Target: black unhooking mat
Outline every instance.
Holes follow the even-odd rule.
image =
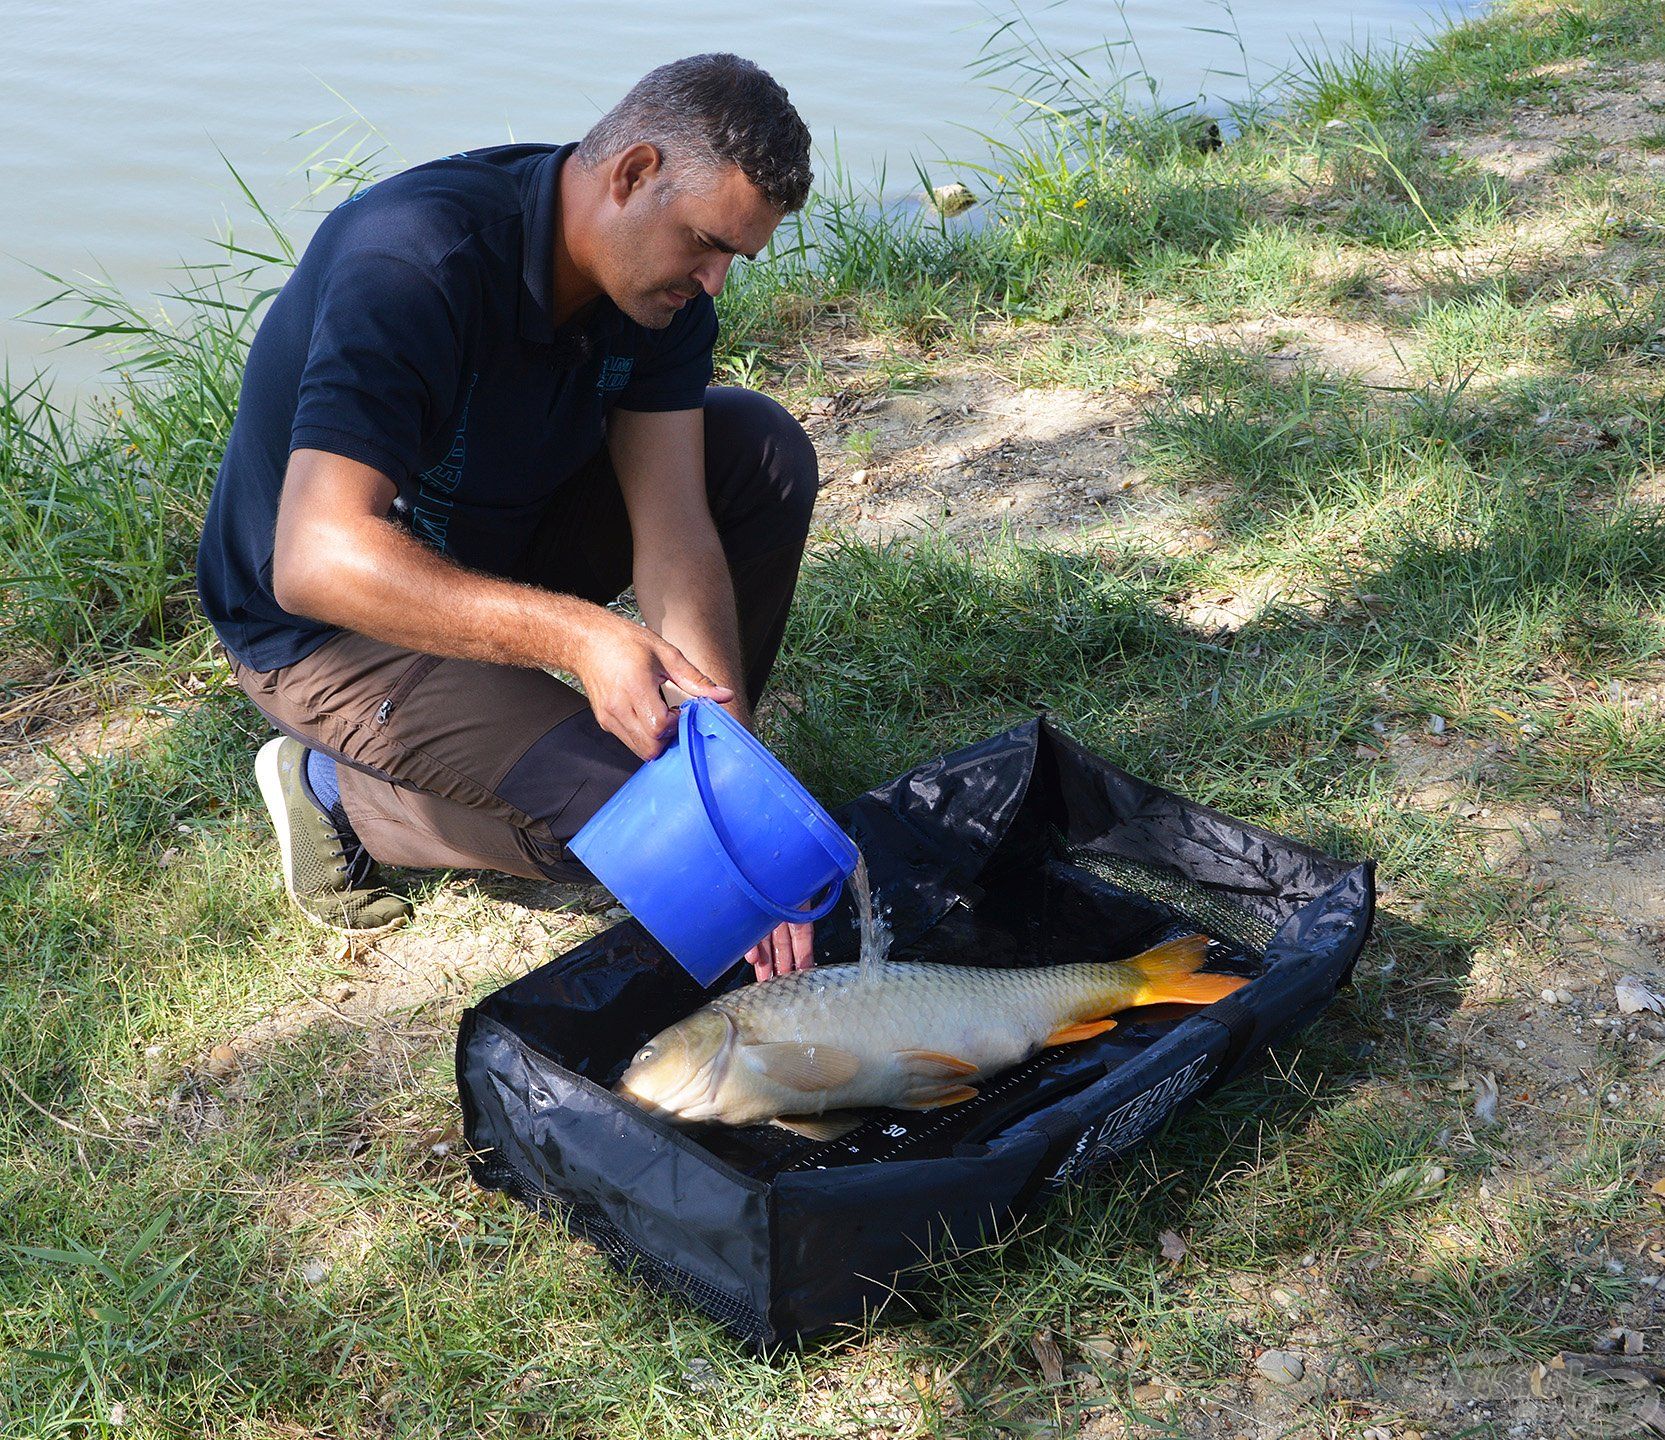
[[[931,1112],[876,1111],[844,1140],[818,1144],[773,1127],[676,1129],[609,1092],[640,1044],[707,998],[637,923],[626,920],[490,996],[463,1016],[456,1058],[474,1178],[534,1206],[554,1208],[630,1275],[683,1296],[758,1348],[797,1340],[862,1316],[944,1246],[974,1244],[1069,1180],[1106,1165],[1315,1017],[1347,979],[1373,919],[1373,865],[1345,863],[1157,788],[1085,750],[1039,719],[914,769],[843,807],[837,817],[865,853],[876,896],[895,934],[894,959],[1010,966],[1124,958],[1172,936],[1203,930],[1212,938],[1209,968],[1256,977],[1234,994],[1199,1011],[1168,1007],[1126,1012],[1110,1034],[1049,1050],[986,1084],[977,1100]],[[849,894],[815,932],[818,963],[849,962],[858,954]]]

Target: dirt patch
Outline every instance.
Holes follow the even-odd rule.
[[[167,705],[155,704],[145,685],[135,678],[109,672],[71,681],[39,683],[0,709],[0,858],[24,852],[40,829],[61,783],[94,760],[136,752],[178,719],[181,704],[194,704],[200,685],[193,692],[169,698]]]
[[[1525,1153],[1543,1158],[1558,1153],[1563,1120],[1610,1094],[1616,1105],[1665,1105],[1665,1016],[1622,1014],[1614,988],[1623,974],[1665,975],[1665,796],[1641,796],[1621,808],[1599,809],[1578,803],[1513,805],[1487,796],[1500,768],[1497,748],[1455,738],[1441,747],[1430,736],[1399,736],[1383,755],[1400,801],[1469,829],[1479,854],[1493,873],[1518,888],[1519,904],[1535,917],[1547,941],[1533,958],[1505,946],[1481,944],[1474,953],[1464,1003],[1436,1029],[1459,1074],[1491,1073],[1504,1091],[1498,1118],[1521,1136]]]
[[[1653,62],[1602,74],[1591,83],[1578,85],[1576,93],[1559,94],[1544,104],[1517,101],[1507,130],[1464,138],[1454,147],[1477,165],[1520,186],[1542,175],[1556,159],[1574,149],[1594,150],[1598,165],[1665,171],[1665,156],[1641,149],[1639,139],[1665,130],[1665,64]],[[1534,73],[1547,77],[1571,79],[1596,72],[1596,63],[1587,58],[1544,66]]]
[[[1274,375],[1285,375],[1301,367],[1356,379],[1368,385],[1400,385],[1408,382],[1415,359],[1402,340],[1377,322],[1361,318],[1344,320],[1322,315],[1270,315],[1220,323],[1183,322],[1171,319],[1148,319],[1142,327],[1186,346],[1217,345],[1262,355]]]
[[[319,993],[301,996],[230,1035],[196,1062],[195,1069],[222,1078],[240,1073],[286,1041],[317,1024],[350,1028],[386,1038],[453,1030],[463,1007],[475,996],[518,978],[624,914],[601,887],[477,877],[456,880],[421,900],[418,924],[372,942],[341,942],[334,957],[339,978]]]
[[[1203,634],[1226,635],[1240,630],[1273,609],[1300,609],[1313,612],[1322,604],[1321,597],[1299,582],[1272,570],[1240,577],[1230,588],[1212,588],[1177,594],[1157,603],[1157,608],[1171,617],[1179,625]]]
[[[1620,810],[1557,820],[1547,809],[1542,841],[1526,847],[1522,859],[1524,878],[1542,894],[1553,897],[1568,914],[1560,929],[1571,955],[1601,961],[1609,971],[1628,969],[1665,974],[1665,799],[1645,796]]]
[[[953,536],[1006,533],[1019,537],[1064,536],[1122,521],[1147,524],[1175,513],[1174,498],[1154,492],[1130,458],[1127,435],[1138,419],[1132,397],[1067,389],[1027,389],[987,376],[952,374],[935,379],[911,393],[874,397],[841,416],[832,402],[812,403],[803,417],[821,458],[823,486],[817,519],[873,540],[932,531]]]

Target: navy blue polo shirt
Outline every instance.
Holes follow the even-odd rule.
[[[664,331],[639,326],[603,297],[563,327],[553,324],[552,293],[558,170],[574,146],[511,145],[448,157],[381,180],[328,215],[259,326],[250,351],[237,415],[218,474],[198,553],[198,587],[206,613],[227,649],[251,670],[268,671],[300,660],[336,631],[281,609],[271,590],[275,523],[287,458],[296,447],[328,451],[371,465],[398,485],[393,514],[418,538],[467,567],[504,576],[515,571],[546,502],[602,447],[608,410],[666,411],[699,408],[711,376],[717,322],[712,300],[702,293],[686,303]]]

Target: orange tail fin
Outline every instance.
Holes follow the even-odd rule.
[[[1248,982],[1241,977],[1195,973],[1206,959],[1207,936],[1196,934],[1159,945],[1125,962],[1138,972],[1144,980],[1131,1004],[1183,1003],[1207,1005],[1235,991]]]

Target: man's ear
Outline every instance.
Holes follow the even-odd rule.
[[[608,187],[610,198],[621,207],[635,193],[662,173],[662,159],[656,147],[646,142],[639,142],[613,156],[609,162]]]

